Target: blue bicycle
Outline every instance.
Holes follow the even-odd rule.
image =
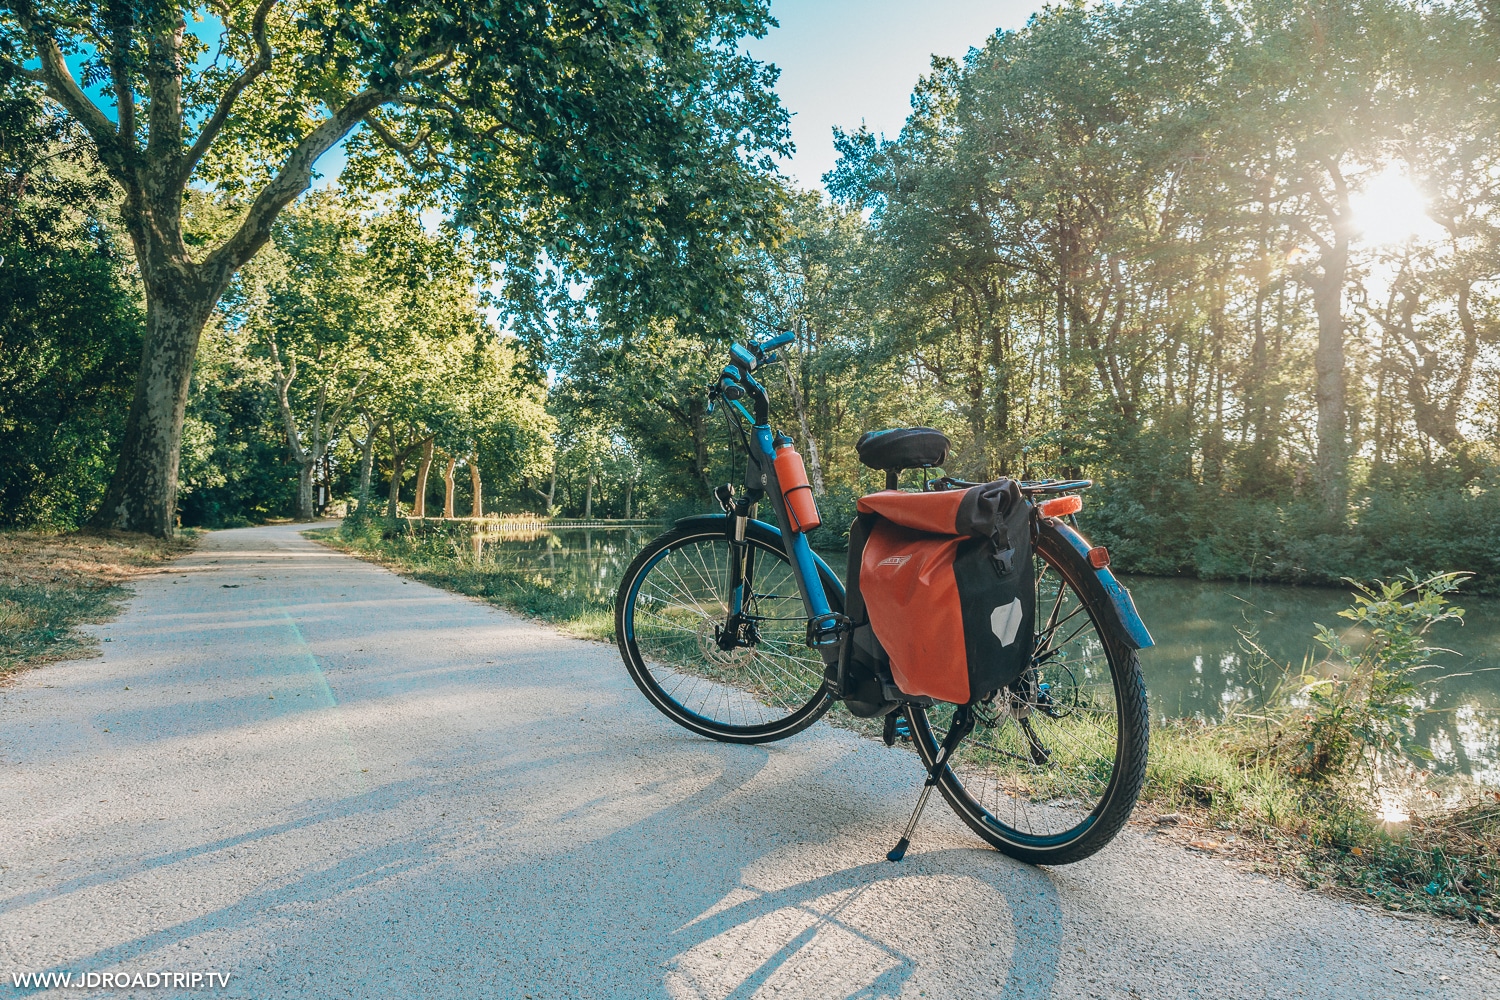
[[[1149,727],[1146,695],[1136,651],[1152,643],[1127,593],[1108,568],[1107,552],[1089,544],[1070,521],[1087,480],[1020,483],[1030,505],[1036,595],[1035,636],[1030,664],[1015,681],[968,704],[956,705],[905,694],[885,675],[883,732],[886,743],[913,742],[928,774],[925,788],[892,860],[902,857],[931,789],[935,786],[970,828],[1000,851],[1031,863],[1064,863],[1087,857],[1109,842],[1129,817],[1144,779]],[[667,718],[696,733],[721,741],[756,744],[786,738],[810,726],[843,697],[833,680],[840,644],[854,624],[845,615],[845,586],[807,541],[804,497],[791,505],[776,461],[792,442],[770,427],[767,391],[756,376],[793,337],[784,334],[759,345],[735,346],[721,376],[710,389],[710,406],[726,405],[748,456],[743,488],[721,487],[715,492],[723,513],[683,519],[644,548],[625,572],[616,600],[616,634],[623,659],[638,688]],[[917,434],[912,468],[922,468],[922,490],[975,486],[929,473],[947,447],[921,459],[922,434]],[[770,501],[777,524],[756,519],[757,505]],[[886,464],[887,489],[896,489],[899,472]]]

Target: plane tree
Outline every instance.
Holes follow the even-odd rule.
[[[103,526],[171,535],[184,410],[201,332],[236,272],[265,247],[280,213],[310,188],[318,158],[345,141],[347,184],[400,192],[403,199],[453,209],[516,278],[505,286],[517,304],[583,279],[603,305],[618,312],[708,316],[734,307],[737,284],[727,259],[760,222],[770,155],[787,145],[786,117],[770,88],[775,74],[738,49],[741,37],[761,34],[770,23],[765,0],[544,0],[523,6],[494,0],[427,0],[398,4],[333,0],[293,5],[274,0],[225,0],[208,5],[127,0],[108,4],[38,0],[0,2],[0,72],[61,108],[86,132],[108,177],[122,194],[120,216],[134,249],[146,306],[146,330],[139,373],[114,473],[95,521]],[[221,238],[193,247],[184,236],[183,201],[195,185],[234,199],[238,222]],[[526,280],[544,259],[555,267],[547,281]]]

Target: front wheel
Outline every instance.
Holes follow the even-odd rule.
[[[616,600],[616,636],[626,667],[643,694],[669,718],[693,732],[726,742],[763,743],[788,737],[808,727],[828,710],[833,699],[824,686],[823,660],[806,642],[807,617],[797,582],[777,531],[759,521],[748,522],[742,634],[745,644],[725,650],[719,640],[729,616],[732,546],[726,534],[727,518],[679,526],[653,540],[626,569]],[[843,590],[837,579],[819,567],[831,609],[843,611]]]
[[[975,705],[975,726],[939,775],[939,791],[969,827],[1001,852],[1030,863],[1067,863],[1087,858],[1109,842],[1128,819],[1145,778],[1149,724],[1146,692],[1135,652],[1111,624],[1091,570],[1059,533],[1044,522],[1036,545],[1037,627],[1035,650],[1028,672],[988,704]],[[953,707],[945,705],[930,709],[907,705],[913,740],[926,766],[931,767],[952,721]]]

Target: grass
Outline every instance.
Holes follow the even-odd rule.
[[[196,537],[189,533],[171,541],[117,532],[55,534],[30,531],[0,532],[0,682],[20,671],[49,662],[89,654],[95,649],[93,640],[76,629],[79,624],[104,622],[114,617],[128,592],[125,585],[131,578],[152,571],[192,548]]]
[[[613,604],[557,585],[547,577],[489,563],[475,564],[464,544],[441,535],[419,538],[403,535],[383,538],[379,520],[360,522],[350,520],[344,528],[309,529],[304,535],[329,546],[379,564],[402,575],[439,588],[477,598],[550,623],[574,637],[613,642],[614,638]]]
[[[1381,822],[1367,786],[1357,779],[1310,781],[1260,759],[1258,728],[1234,722],[1213,726],[1182,720],[1157,726],[1152,735],[1141,822],[1156,826],[1166,836],[1198,851],[1245,860],[1258,870],[1294,879],[1304,885],[1397,910],[1429,913],[1500,928],[1500,794],[1463,779],[1442,780],[1408,771],[1411,797],[1430,804],[1403,823]]]
[[[1192,850],[1242,861],[1259,870],[1315,888],[1395,910],[1424,912],[1500,928],[1500,795],[1461,779],[1439,788],[1426,778],[1416,798],[1432,804],[1425,814],[1416,808],[1410,822],[1388,825],[1377,820],[1368,789],[1352,778],[1309,780],[1276,759],[1268,744],[1297,742],[1296,718],[1270,733],[1263,718],[1206,725],[1187,720],[1158,725],[1153,729],[1146,781],[1134,822]],[[306,535],[417,580],[545,620],[580,638],[614,641],[612,600],[559,587],[547,577],[471,560],[464,544],[444,537],[383,537],[377,520],[340,529],[316,529]],[[837,703],[827,717],[832,724],[878,739],[882,720],[858,719]]]

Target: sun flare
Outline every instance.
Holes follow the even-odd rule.
[[[1362,241],[1368,244],[1382,246],[1398,245],[1417,238],[1425,240],[1438,238],[1443,232],[1428,213],[1428,200],[1415,183],[1396,165],[1390,165],[1379,172],[1366,177],[1350,198],[1351,216]]]

